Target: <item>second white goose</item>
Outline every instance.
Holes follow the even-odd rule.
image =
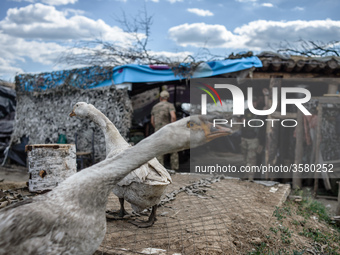
[[[139,212],[147,208],[153,207],[151,213],[147,221],[128,221],[131,223],[139,227],[149,227],[153,225],[156,219],[157,206],[168,184],[172,182],[170,175],[164,167],[160,164],[156,158],[154,158],[145,164],[136,169],[130,173],[113,188],[113,192],[119,199],[121,207],[118,214],[120,218],[127,214],[124,207],[124,200],[128,201],[135,212]],[[84,102],[77,102],[74,106],[70,116],[75,116],[89,119],[99,126],[104,134],[106,146],[106,158],[112,157],[129,148],[130,146],[121,135],[118,130],[110,120],[100,111],[91,104],[88,104]]]

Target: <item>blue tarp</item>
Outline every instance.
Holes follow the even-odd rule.
[[[65,82],[75,87],[85,89],[109,86],[113,84],[132,83],[146,83],[171,81],[184,79],[181,75],[175,75],[174,71],[168,66],[161,66],[143,65],[130,64],[112,68],[110,67],[102,67],[98,66],[68,70],[37,74],[21,74],[16,77],[17,90],[30,91],[40,91],[55,88],[65,83]],[[258,57],[253,56],[239,59],[229,59],[218,61],[205,62],[200,64],[193,73],[192,78],[198,78],[209,77],[227,73],[231,73],[240,71],[254,67],[258,68],[262,67],[262,63]],[[182,64],[178,67],[182,70],[178,74],[182,73],[189,69],[189,64]]]
[[[115,84],[120,84],[126,82],[136,83],[145,82],[155,82],[170,81],[182,79],[184,78],[180,76],[175,76],[173,71],[169,67],[165,66],[155,66],[143,65],[127,64],[129,65],[118,66],[113,69],[113,79]],[[262,63],[258,57],[254,56],[250,57],[238,59],[228,59],[220,61],[216,61],[206,62],[199,65],[195,71],[192,78],[199,78],[215,76],[220,74],[236,72],[254,67],[258,68],[262,67]]]

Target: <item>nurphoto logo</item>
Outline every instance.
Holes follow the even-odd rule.
[[[281,88],[281,114],[286,116],[286,109],[288,104],[292,104],[299,108],[303,113],[305,115],[312,115],[302,104],[308,102],[311,98],[311,93],[306,89],[304,88],[288,87],[285,88]],[[245,107],[239,102],[244,102],[245,98],[243,93],[241,89],[234,85],[228,84],[215,84],[214,87],[218,89],[228,89],[232,93],[233,101],[233,115],[244,115]],[[275,112],[277,108],[278,104],[278,90],[276,87],[272,88],[272,105],[270,109],[264,110],[259,110],[254,108],[253,101],[253,90],[252,86],[247,88],[248,96],[247,98],[249,110],[254,114],[263,116],[271,114]],[[201,114],[206,116],[207,112],[207,95],[202,93],[201,98]],[[305,94],[304,98],[298,98],[291,99],[287,98],[287,93],[300,93]],[[222,106],[222,102],[219,95],[214,88],[209,85],[203,84],[213,91],[220,101]],[[216,101],[212,94],[204,88],[199,88],[208,93],[215,103],[216,105]]]

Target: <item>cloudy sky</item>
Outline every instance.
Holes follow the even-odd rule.
[[[31,73],[51,71],[60,69],[61,65],[56,65],[56,58],[69,47],[80,41],[98,38],[119,43],[125,43],[131,40],[131,35],[125,33],[114,17],[121,16],[123,10],[130,17],[135,16],[145,5],[154,22],[151,28],[151,36],[148,46],[149,50],[169,56],[190,54],[197,55],[204,47],[209,49],[211,53],[226,56],[232,52],[236,53],[240,51],[251,50],[258,53],[264,50],[269,50],[284,41],[295,42],[301,39],[327,42],[340,39],[340,0],[334,0],[187,0],[0,0],[0,79],[13,80],[16,73]]]

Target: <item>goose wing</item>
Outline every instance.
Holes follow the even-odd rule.
[[[160,164],[156,158],[153,158],[153,159],[147,162],[147,163],[136,169],[128,175],[117,184],[120,186],[125,186],[129,185],[133,182],[142,183],[149,185],[167,185],[173,182],[167,170]]]

